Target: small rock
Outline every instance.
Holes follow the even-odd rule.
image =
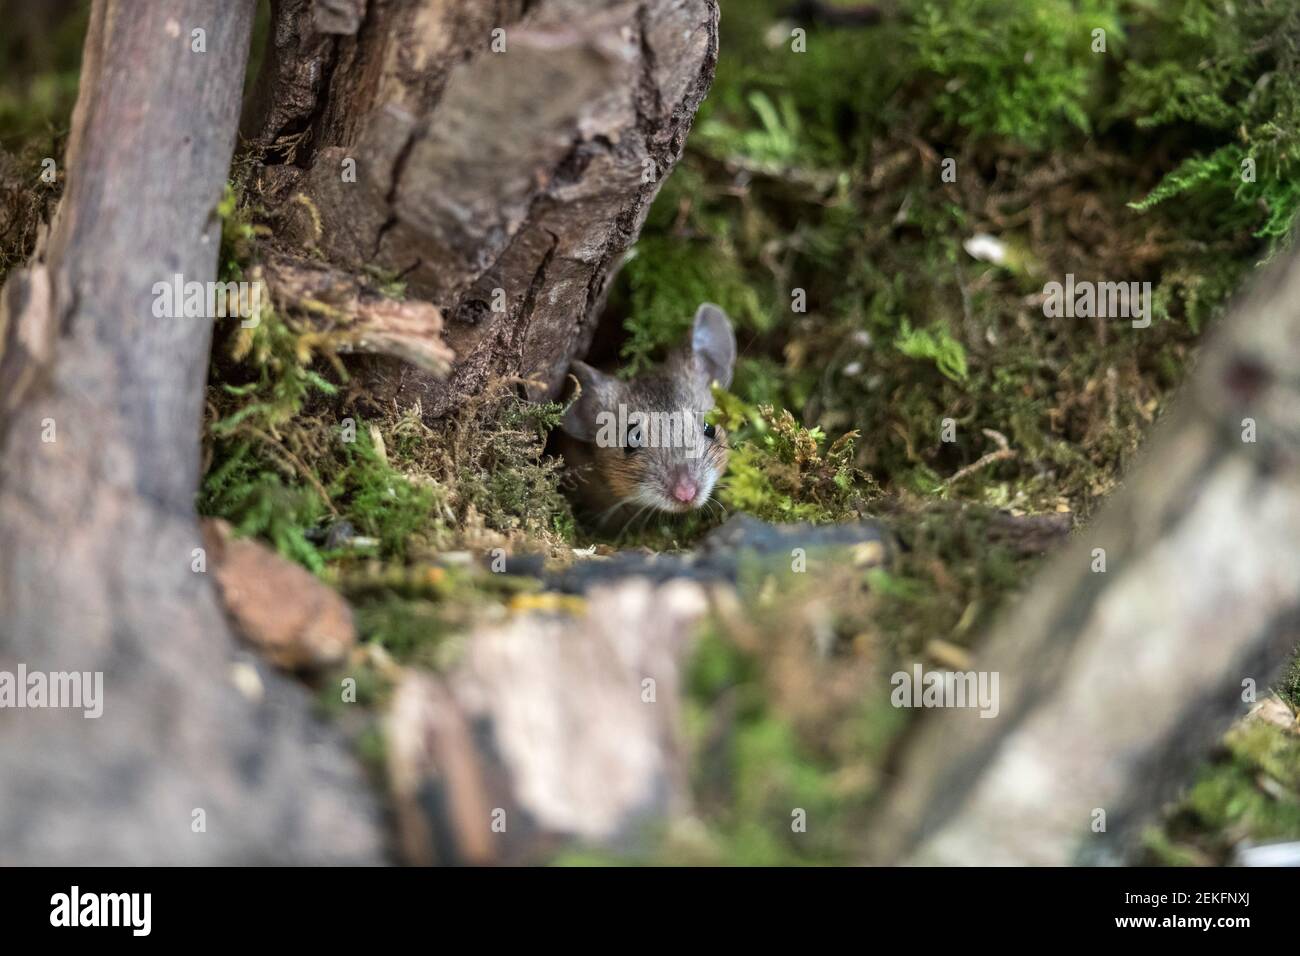
[[[302,568],[253,539],[234,539],[229,523],[208,518],[202,525],[207,552],[224,606],[239,632],[275,665],[288,670],[318,669],[341,662],[357,640],[350,610],[343,598]]]
[[[1005,263],[1007,259],[1007,250],[1005,245],[1002,241],[991,235],[983,233],[978,233],[963,241],[963,247],[967,253],[977,260],[990,262],[1000,265]]]
[[[1287,704],[1278,695],[1271,695],[1255,705],[1247,715],[1247,720],[1255,720],[1264,722],[1294,733],[1300,733],[1300,722]]]
[[[326,535],[324,544],[326,549],[331,550],[337,549],[345,546],[356,537],[356,530],[348,520],[339,520],[331,525]]]

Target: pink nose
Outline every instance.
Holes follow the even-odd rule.
[[[693,502],[698,492],[698,485],[694,479],[684,476],[678,478],[673,488],[672,493],[673,497],[679,502],[688,504]]]

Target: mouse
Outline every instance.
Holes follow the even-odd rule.
[[[705,421],[705,415],[714,408],[713,383],[725,389],[731,384],[736,358],[736,340],[731,321],[721,307],[708,302],[699,306],[686,341],[669,353],[663,362],[625,379],[573,360],[568,371],[578,387],[560,422],[558,447],[572,478],[575,509],[601,527],[625,525],[646,513],[686,514],[706,506],[727,466],[728,446],[723,428]]]

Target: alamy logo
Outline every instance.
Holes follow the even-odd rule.
[[[156,318],[216,318],[239,317],[244,328],[256,327],[260,321],[262,303],[268,298],[265,281],[212,282],[185,281],[180,273],[173,276],[171,281],[161,281],[154,283],[151,289],[154,296],[152,312]]]
[[[1044,316],[1051,318],[1069,317],[1094,318],[1133,318],[1132,328],[1147,328],[1151,322],[1151,282],[1105,282],[1097,283],[1085,280],[1076,282],[1073,273],[1067,273],[1064,284],[1055,281],[1045,284],[1043,291],[1046,298],[1043,304]]]
[[[890,681],[894,688],[891,694],[891,704],[897,708],[980,708],[980,718],[992,718],[998,715],[1000,708],[998,697],[999,672],[980,672],[924,671],[919,663],[914,665],[913,672],[900,671],[893,674]]]
[[[630,447],[683,448],[688,458],[698,457],[702,453],[703,443],[699,438],[700,431],[696,426],[697,413],[687,410],[664,412],[629,411],[625,404],[620,403],[617,412],[601,411],[596,416],[597,427],[596,441],[597,447],[610,448],[622,446],[626,443]]]
[[[0,671],[0,709],[81,708],[85,719],[99,718],[103,712],[103,672],[28,672],[25,664],[19,664],[16,672]]]
[[[135,936],[148,936],[151,931],[151,893],[81,893],[77,885],[73,885],[69,893],[56,893],[51,898],[50,925],[56,927],[131,927]]]

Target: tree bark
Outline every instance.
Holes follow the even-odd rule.
[[[80,710],[6,709],[0,727],[0,862],[82,864],[377,861],[381,851],[376,809],[341,741],[313,724],[305,692],[239,656],[208,576],[193,569],[200,536],[192,501],[199,475],[199,431],[211,329],[207,320],[154,317],[152,285],[180,273],[186,281],[214,280],[221,227],[216,213],[234,142],[252,16],[253,0],[97,0],[92,12],[68,151],[67,191],[30,266],[11,277],[0,301],[0,653],[0,670],[103,672],[103,716],[86,720]],[[194,29],[204,29],[205,53],[191,48]]]
[[[265,156],[264,183],[300,246],[319,246],[332,264],[352,270],[377,267],[405,278],[410,293],[436,305],[447,319],[446,339],[458,358],[447,382],[397,362],[378,362],[371,383],[405,406],[419,399],[427,416],[439,416],[498,376],[518,376],[538,382],[531,397],[555,394],[572,359],[587,348],[609,285],[662,182],[675,165],[716,63],[718,10],[715,0],[581,0],[416,2],[412,0],[280,0],[274,7],[274,42],[244,121],[244,134]],[[319,222],[299,199],[308,197]]]
[[[883,804],[875,829],[877,861],[931,864],[1065,864],[1121,861],[1139,845],[1138,830],[1178,787],[1234,715],[1245,713],[1244,687],[1262,693],[1300,640],[1300,322],[1300,259],[1269,268],[1206,350],[1195,377],[1131,476],[1089,529],[1053,561],[979,654],[976,668],[999,673],[1000,714],[983,720],[972,710],[931,711],[908,741],[896,764],[896,786]]]

